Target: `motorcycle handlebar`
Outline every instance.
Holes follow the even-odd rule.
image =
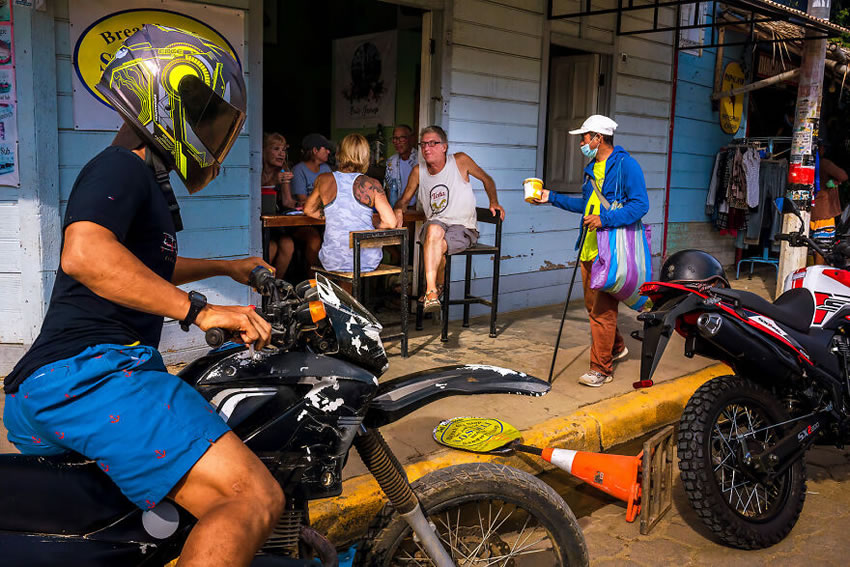
[[[826,254],[817,242],[810,238],[809,236],[799,232],[795,232],[793,233],[785,233],[774,235],[774,241],[787,241],[791,247],[807,247],[826,258]]]
[[[231,332],[222,328],[215,327],[207,330],[205,334],[205,338],[208,345],[212,348],[217,348],[221,346],[233,336]]]

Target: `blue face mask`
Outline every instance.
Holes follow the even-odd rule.
[[[583,155],[590,159],[592,159],[596,157],[598,151],[598,147],[593,149],[591,149],[589,144],[580,145],[580,149]]]

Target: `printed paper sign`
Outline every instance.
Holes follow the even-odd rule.
[[[12,13],[9,4],[9,0],[0,0],[0,185],[9,186],[19,186],[19,174],[17,164],[18,144],[16,110],[15,73]]]

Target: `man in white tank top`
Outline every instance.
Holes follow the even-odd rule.
[[[438,126],[428,126],[420,132],[420,163],[413,168],[403,194],[395,205],[398,226],[402,228],[403,212],[418,189],[418,197],[427,219],[420,233],[423,249],[426,286],[425,311],[436,311],[440,309],[440,294],[444,273],[444,254],[459,252],[475,244],[478,238],[476,207],[476,199],[469,179],[470,175],[481,181],[487,194],[491,213],[504,219],[505,210],[499,205],[494,180],[465,153],[448,154],[447,134]]]

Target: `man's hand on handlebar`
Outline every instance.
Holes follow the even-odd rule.
[[[274,274],[275,268],[270,265],[261,258],[257,257],[250,257],[248,258],[233,260],[228,262],[228,275],[234,280],[240,283],[248,285],[250,275],[253,269],[258,266],[262,266],[269,270]]]
[[[205,331],[217,327],[233,332],[245,344],[254,344],[255,348],[260,349],[269,344],[271,337],[271,325],[251,307],[243,306],[224,306],[208,304],[198,315],[195,321],[198,327]],[[248,259],[253,261],[252,268],[257,265],[256,259]]]

